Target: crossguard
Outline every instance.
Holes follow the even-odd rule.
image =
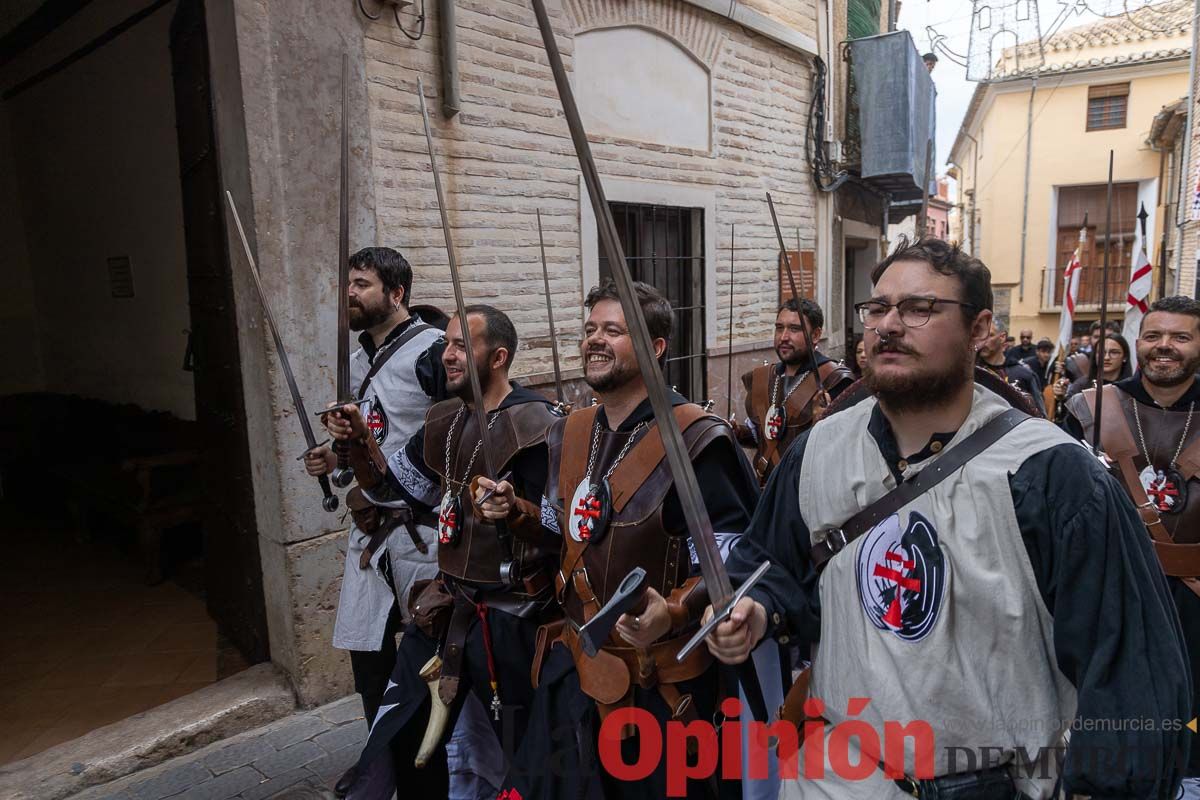
[[[296,460],[301,461],[312,452],[321,447],[327,444],[332,440],[327,439],[321,442],[313,444],[312,446],[306,449],[298,456]]]
[[[714,630],[716,626],[729,617],[733,608],[762,577],[770,567],[770,561],[764,561],[734,593],[726,604],[719,610],[714,610],[714,615],[707,623],[703,624],[693,637],[686,643],[676,656],[676,661],[682,663],[693,650]]]

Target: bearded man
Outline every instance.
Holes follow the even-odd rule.
[[[753,464],[760,483],[764,483],[796,437],[814,423],[823,408],[855,380],[850,368],[815,351],[815,343],[821,338],[824,316],[820,306],[807,298],[792,299],[784,303],[777,313],[774,334],[774,347],[779,360],[774,366],[765,364],[744,374],[746,423],[734,426],[740,444],[757,448]],[[815,360],[816,374],[811,370]]]
[[[1057,790],[1096,797],[1172,798],[1191,734],[1182,728],[1192,709],[1187,658],[1172,599],[1132,503],[1095,457],[1052,422],[1027,415],[973,379],[974,350],[991,335],[993,299],[988,269],[948,242],[926,238],[901,245],[872,272],[873,296],[856,306],[865,328],[869,396],[818,421],[788,452],[726,564],[736,585],[769,558],[771,569],[708,638],[712,653],[726,663],[741,663],[765,637],[800,637],[814,646],[810,683],[799,682],[785,707],[805,707],[804,729],[851,720],[894,748],[836,727],[823,753],[803,752],[801,763],[825,761],[824,779],[785,781],[781,797],[892,800],[908,797],[1051,798]],[[920,741],[896,735],[896,725],[921,730]],[[1152,728],[1122,724],[1129,719],[1169,720]],[[1053,756],[1071,731],[1061,765]],[[847,765],[869,765],[865,774],[847,774]],[[845,754],[836,770],[828,758]]]
[[[360,348],[350,356],[351,385],[359,399],[358,409],[375,444],[387,457],[400,449],[420,426],[429,405],[445,397],[445,375],[441,359],[444,343],[441,330],[408,313],[413,281],[412,267],[398,251],[385,247],[367,247],[351,255],[347,302],[350,329],[359,333]],[[399,535],[390,535],[358,486],[346,496],[353,515],[333,636],[333,647],[349,650],[355,689],[360,695],[366,720],[374,719],[395,662],[397,633],[408,618],[408,596],[416,580],[433,578],[438,568],[434,516],[396,508]],[[336,457],[328,445],[312,449],[304,459],[309,475],[326,475],[336,467]],[[352,769],[337,782],[337,792],[342,796],[357,777]],[[325,416],[326,425],[343,418],[340,411]]]
[[[1112,463],[1112,470],[1139,509],[1171,588],[1190,653],[1193,688],[1200,682],[1200,423],[1194,416],[1200,395],[1200,302],[1184,296],[1164,297],[1153,303],[1143,319],[1136,344],[1139,371],[1131,377],[1105,386],[1101,414],[1101,450]],[[1094,387],[1067,399],[1067,429],[1088,442],[1093,441],[1096,395]],[[1184,783],[1187,798],[1200,798],[1200,748],[1193,748]],[[1193,702],[1192,717],[1200,715],[1200,708]]]

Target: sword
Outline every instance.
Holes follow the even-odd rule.
[[[565,414],[569,408],[565,400],[562,382],[560,362],[549,281],[540,211],[538,208],[537,213],[537,219],[545,298],[547,306],[555,383],[557,398],[557,409]]]
[[[488,428],[480,380],[476,367],[467,314],[445,201],[438,168],[424,93],[423,82],[419,76],[417,82],[419,104],[423,122],[440,219],[444,235],[450,273],[455,297],[456,309],[467,356],[466,361],[474,415],[481,439],[486,478],[495,480],[497,474],[490,449],[487,445]],[[514,583],[520,579],[514,562],[511,536],[503,520],[494,520],[502,556],[500,571],[501,581],[506,584]]]
[[[677,494],[696,550],[702,573],[716,617],[729,613],[734,595],[688,452],[667,395],[665,380],[656,358],[641,307],[637,300],[632,277],[600,179],[543,0],[533,0],[532,4],[598,226],[601,244],[620,298],[640,372],[644,380]],[[760,685],[752,663],[740,665],[739,674],[757,719],[767,719]],[[688,653],[681,650],[678,657],[681,661]]]
[[[814,396],[812,402],[824,406],[822,382],[818,370],[818,366],[815,354],[815,349],[808,330],[808,323],[800,309],[799,303],[801,296],[797,288],[791,268],[790,260],[787,256],[786,247],[771,196],[769,191],[766,196],[780,251],[780,255],[784,262],[793,299],[797,302],[798,314],[810,360],[810,366],[817,388],[817,392]]]
[[[348,112],[348,57],[342,54],[340,185],[338,251],[339,264],[338,285],[337,356],[336,374],[337,408],[355,402],[350,386],[349,357],[348,289],[349,283],[349,184],[348,171],[349,149]],[[344,488],[350,484],[354,477],[349,461],[350,442],[334,441],[333,446],[337,459],[337,466],[331,476],[333,484],[339,488]]]
[[[1111,243],[1110,239],[1111,223],[1111,212],[1113,188],[1113,151],[1110,150],[1107,185],[1105,235],[1105,245],[1104,249],[1100,314],[1100,337],[1092,354],[1098,376],[1097,380],[1092,449],[1095,454],[1101,454],[1101,417],[1104,392],[1104,359],[1107,319],[1108,283]]]
[[[731,222],[730,245],[730,296],[728,332],[727,371],[727,402],[726,419],[732,419],[733,414],[732,410],[733,396],[733,338],[734,292],[735,285],[734,276],[734,256],[735,248],[734,244],[735,230],[735,225]]]
[[[226,194],[228,207],[240,238],[253,281],[263,308],[265,318],[272,335],[277,353],[308,448],[300,455],[301,459],[320,445],[316,441],[314,433],[291,367],[289,359],[277,327],[246,236],[231,193],[227,189]],[[326,512],[333,512],[338,508],[339,502],[338,497],[332,493],[327,476],[322,475],[317,478],[323,495],[322,506]]]

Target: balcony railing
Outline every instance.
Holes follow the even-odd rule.
[[[1103,288],[1102,266],[1081,267],[1081,277],[1075,305],[1076,311],[1098,311],[1101,305]],[[1043,293],[1042,312],[1061,310],[1065,289],[1062,268],[1043,269]],[[1110,311],[1121,311],[1125,305],[1129,282],[1129,268],[1125,266],[1115,268],[1110,266],[1108,281],[1108,307]]]

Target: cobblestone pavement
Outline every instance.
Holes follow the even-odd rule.
[[[336,779],[356,760],[367,732],[358,695],[352,695],[322,707],[301,712],[107,784],[93,787],[73,796],[74,800],[265,800],[269,798],[321,799],[334,797],[331,788]]]

